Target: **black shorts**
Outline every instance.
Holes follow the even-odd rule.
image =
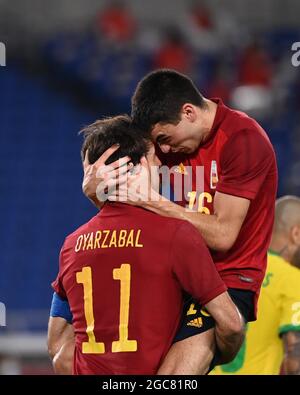
[[[180,325],[173,342],[176,342],[187,338],[207,331],[215,326],[215,321],[201,305],[196,302],[190,295],[186,295],[182,317]],[[228,292],[236,306],[237,306],[246,323],[255,320],[255,305],[254,307],[255,293],[252,291],[240,289],[230,288],[229,287]]]

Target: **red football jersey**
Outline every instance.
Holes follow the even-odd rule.
[[[75,374],[155,374],[163,358],[170,347],[180,321],[183,306],[182,299],[182,289],[194,296],[203,305],[226,290],[226,286],[219,276],[206,246],[198,231],[186,221],[163,217],[145,210],[120,203],[107,203],[101,212],[67,238],[61,251],[59,275],[53,285],[54,290],[62,297],[68,299],[73,316],[73,325],[76,337],[76,343],[73,370]]]
[[[165,156],[160,153],[160,158],[170,166],[181,163],[175,171],[181,174],[183,178],[192,177],[193,188],[184,204],[205,214],[213,214],[213,199],[216,192],[232,195],[248,199],[251,201],[248,212],[234,246],[226,252],[211,251],[213,259],[222,278],[228,287],[255,291],[257,299],[266,268],[267,252],[271,236],[274,217],[274,211],[277,188],[277,168],[274,150],[265,132],[257,122],[244,113],[226,107],[220,99],[213,99],[217,104],[217,111],[210,135],[204,144],[192,155],[179,157],[174,155]],[[196,191],[196,166],[204,166],[204,191]],[[186,166],[190,166],[192,173],[187,170]]]

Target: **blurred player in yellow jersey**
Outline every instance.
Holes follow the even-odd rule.
[[[270,248],[268,256],[268,262],[266,274],[262,287],[258,305],[258,321],[247,324],[247,331],[245,341],[236,358],[229,364],[216,367],[212,374],[236,374],[240,375],[255,374],[265,374],[278,375],[278,373],[300,375],[300,198],[289,196],[278,199],[276,203],[275,220]]]

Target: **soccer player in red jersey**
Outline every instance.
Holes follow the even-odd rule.
[[[75,336],[75,344],[73,374],[155,374],[160,364],[170,347],[180,322],[183,305],[182,289],[191,294],[216,320],[217,345],[224,350],[231,346],[231,341],[235,342],[234,349],[241,344],[242,336],[239,313],[230,298],[199,232],[188,222],[173,218],[167,218],[143,209],[122,203],[107,202],[97,215],[66,238],[61,251],[59,273],[53,285],[54,290],[62,298],[68,300],[73,317],[73,325]],[[85,139],[82,150],[82,158],[87,155],[90,163],[94,163],[111,144],[120,143],[120,148],[110,158],[109,162],[114,163],[120,156],[129,155],[133,164],[137,165],[143,155],[146,155],[149,165],[160,165],[153,144],[145,140],[139,132],[133,132],[129,117],[120,116],[115,118],[98,121],[84,129]],[[195,319],[191,316],[191,325],[203,325],[200,318]],[[208,354],[207,360],[213,356]]]
[[[186,166],[191,166],[194,175],[198,166],[204,166],[204,190],[197,191],[193,180],[193,190],[189,191],[189,208],[194,208],[193,212],[162,197],[146,201],[133,199],[127,203],[137,205],[164,216],[187,220],[196,227],[211,250],[212,256],[217,269],[229,289],[230,294],[240,311],[245,322],[255,320],[257,300],[266,267],[267,251],[271,235],[277,186],[277,173],[276,160],[273,148],[265,132],[257,122],[243,113],[226,107],[220,99],[205,99],[187,76],[171,70],[159,70],[149,74],[139,83],[132,99],[132,120],[143,130],[148,131],[152,139],[160,148],[162,162],[169,165],[178,165],[178,171],[184,174]],[[176,337],[176,341],[158,373],[197,373],[207,371],[208,367],[202,357],[202,348],[214,344],[214,320],[210,317],[202,317],[204,325],[200,328],[188,326],[189,312],[194,311],[194,318],[200,315],[194,304],[187,304],[182,327]],[[95,176],[97,169],[104,164],[101,157],[94,165],[87,167],[83,188],[87,196],[98,204],[95,192],[98,181]],[[107,180],[116,176],[112,173],[106,172]],[[190,354],[187,350],[191,347],[199,352]],[[111,200],[125,197],[120,195],[110,196]]]

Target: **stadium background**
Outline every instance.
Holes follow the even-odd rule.
[[[6,327],[0,327],[0,373],[51,373],[51,367],[47,356],[45,335],[52,293],[50,283],[57,271],[57,258],[64,237],[92,216],[96,211],[81,192],[81,166],[79,154],[81,139],[77,134],[81,127],[102,116],[130,111],[130,97],[137,82],[145,73],[157,67],[170,67],[189,74],[206,96],[221,96],[225,103],[244,110],[255,117],[266,129],[274,145],[277,155],[280,179],[278,195],[300,193],[300,68],[292,65],[292,44],[300,40],[300,3],[296,0],[212,0],[208,2],[177,0],[128,0],[121,5],[113,1],[85,0],[54,0],[50,2],[33,0],[0,0],[0,41],[6,45],[6,67],[0,67],[0,138],[1,144],[0,167],[0,216],[1,220],[0,235],[1,254],[0,301],[6,305]]]

